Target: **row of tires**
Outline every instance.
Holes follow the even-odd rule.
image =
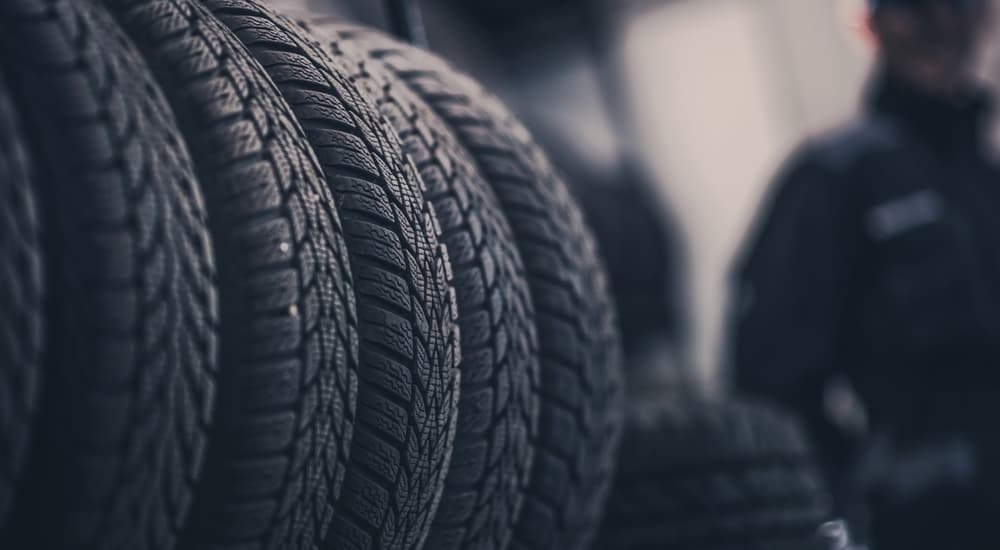
[[[829,514],[818,471],[797,428],[774,412],[740,403],[704,403],[683,392],[625,402],[614,310],[594,244],[564,184],[522,126],[490,94],[437,58],[368,29],[306,14],[292,21],[251,0],[4,0],[0,5],[0,549],[586,549],[812,549],[814,530]]]
[[[320,18],[295,22],[252,0],[2,0],[0,15],[0,547],[15,549],[236,549],[585,548],[593,538],[609,491],[624,414],[620,351],[614,311],[595,246],[563,182],[520,124],[491,95],[435,57],[371,30]]]

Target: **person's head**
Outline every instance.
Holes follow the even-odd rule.
[[[978,48],[987,26],[988,0],[868,0],[869,9],[868,24],[877,41],[880,57],[887,69],[912,85],[931,93],[948,94],[964,87],[970,80]]]

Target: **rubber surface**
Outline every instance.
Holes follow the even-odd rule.
[[[815,548],[815,535],[820,524],[829,520],[829,497],[821,480],[821,474],[797,425],[769,409],[743,403],[719,403],[685,399],[675,394],[636,402],[629,413],[615,485],[595,548],[622,550],[709,550],[753,550],[806,549]]]
[[[36,408],[41,374],[41,360],[43,321],[43,268],[40,238],[40,223],[35,184],[26,141],[4,78],[0,73],[0,526],[4,523],[15,489],[23,468]]]
[[[420,183],[411,164],[404,162],[397,139],[370,102],[348,79],[343,58],[325,53],[290,22],[249,0],[205,0],[205,4],[241,38],[275,81],[303,125],[338,200],[356,284],[360,326],[360,373],[357,422],[343,492],[335,506],[336,515],[323,547],[341,549],[379,548],[398,549],[419,548],[425,539],[440,497],[452,449],[457,407],[459,349],[455,303],[447,252],[438,241],[440,230],[431,206],[421,197]]]
[[[536,313],[541,363],[539,432],[534,442],[536,451],[528,488],[510,547],[517,549],[586,549],[601,516],[611,479],[623,415],[623,387],[620,342],[612,300],[594,242],[565,185],[525,129],[493,96],[434,56],[375,32],[317,19],[309,24],[327,36],[337,36],[356,43],[418,95],[452,128],[494,190],[509,221],[524,261]]]
[[[434,206],[452,262],[458,304],[463,360],[460,366],[462,380],[455,448],[444,493],[425,547],[437,549],[505,549],[509,543],[528,480],[533,453],[532,441],[537,432],[539,364],[534,309],[520,254],[514,244],[512,231],[496,196],[478,170],[470,154],[459,145],[453,132],[423,101],[375,61],[369,59],[349,41],[329,44],[357,64],[351,78],[375,98],[380,111],[395,129],[404,146],[404,152],[414,160],[426,187],[425,196]]]
[[[219,266],[222,329],[219,404],[206,462],[205,479],[196,494],[193,516],[182,540],[182,548],[313,549],[333,517],[329,495],[338,493],[346,467],[356,395],[357,323],[347,251],[334,201],[322,177],[322,171],[292,113],[264,71],[234,35],[202,5],[192,0],[105,0],[146,55],[172,105],[191,148],[206,198]]]
[[[36,163],[40,208],[44,215],[47,309],[45,374],[37,435],[28,459],[26,476],[0,547],[15,549],[173,549],[201,468],[215,387],[217,306],[212,257],[201,196],[174,118],[142,58],[105,11],[95,3],[66,0],[6,0],[0,4],[0,66],[7,74]]]

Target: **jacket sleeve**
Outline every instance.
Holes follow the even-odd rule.
[[[798,415],[807,425],[815,442],[832,462],[831,467],[838,468],[848,452],[846,440],[826,417],[823,398],[826,385],[840,370],[839,362],[844,350],[842,330],[846,304],[849,298],[851,259],[850,233],[852,221],[845,199],[846,182],[827,169],[801,156],[779,177],[742,262],[737,265],[731,357],[737,390],[770,401]]]

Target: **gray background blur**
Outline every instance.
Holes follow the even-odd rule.
[[[689,244],[688,277],[690,282],[693,332],[690,360],[708,379],[724,361],[722,330],[726,299],[725,279],[736,247],[740,245],[759,205],[761,195],[784,159],[803,139],[844,121],[855,112],[872,59],[859,28],[859,2],[844,0],[688,0],[668,3],[635,16],[623,44],[637,102],[648,116],[640,119],[646,158],[663,183]],[[984,61],[984,74],[1000,77],[996,39]]]

